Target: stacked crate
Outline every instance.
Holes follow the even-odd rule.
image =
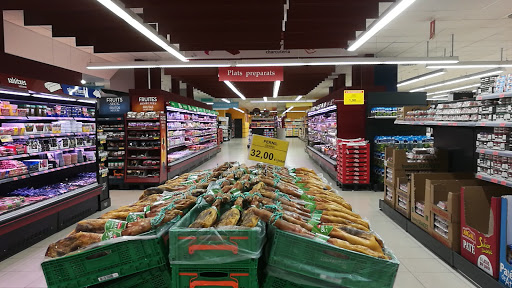
[[[204,286],[213,287],[221,286],[232,287],[258,288],[258,264],[265,239],[266,230],[264,223],[260,220],[257,226],[253,228],[231,227],[212,229],[203,229],[189,228],[190,224],[194,222],[199,214],[210,206],[204,200],[199,203],[173,227],[169,231],[169,257],[172,274],[172,288],[183,288]],[[229,207],[222,207],[220,212],[221,216]]]
[[[362,139],[344,140],[338,138],[338,151],[337,162],[338,182],[342,185],[355,185],[360,184],[365,185],[369,184],[370,178],[370,144]]]

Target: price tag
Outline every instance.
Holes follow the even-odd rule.
[[[344,105],[363,105],[364,103],[364,90],[345,90],[344,93]]]
[[[249,155],[248,159],[252,160],[266,163],[279,166],[284,166],[288,150],[289,142],[280,140],[273,138],[265,137],[258,135],[253,135],[252,139],[252,143],[249,151]]]
[[[0,139],[2,143],[9,142],[13,142],[12,135],[2,135],[1,134]]]

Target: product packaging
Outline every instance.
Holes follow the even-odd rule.
[[[501,218],[500,241],[500,256],[499,281],[507,287],[512,288],[512,213],[512,196],[503,196],[501,200]]]

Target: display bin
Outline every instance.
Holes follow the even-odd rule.
[[[212,265],[183,265],[177,264],[171,265],[173,288],[211,287],[253,288],[259,288],[258,279],[258,259],[250,259],[252,260],[241,262],[235,262],[226,264]]]
[[[209,228],[205,229],[188,228],[202,211],[211,206],[202,200],[184,217],[173,227],[169,231],[169,260],[171,264],[215,264],[236,262],[250,264],[252,258],[259,258],[261,254],[266,238],[265,237],[266,231],[264,223],[260,220],[257,226],[253,228],[238,227],[233,227],[222,229]],[[220,215],[232,207],[224,204],[221,208]]]
[[[175,219],[154,231],[135,236],[122,237],[106,241],[104,245],[101,241],[99,246],[71,255],[53,259],[47,260],[41,263],[42,268],[48,287],[81,287],[93,285],[122,277],[164,265],[168,262],[168,253],[167,232],[169,228],[176,224],[179,219]]]
[[[339,286],[355,288],[374,288],[393,287],[394,282],[398,271],[399,263],[395,256],[389,250],[386,254],[393,259],[389,260],[381,259],[348,250],[342,249],[326,243],[304,237],[280,230],[270,225],[268,232],[270,244],[268,258],[268,265],[283,270],[317,279],[321,279],[325,282]]]
[[[172,279],[170,270],[167,264],[152,269],[130,275],[117,280],[109,281],[105,283],[96,285],[95,284],[94,288],[144,288],[167,287],[172,287]]]

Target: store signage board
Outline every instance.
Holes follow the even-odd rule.
[[[286,160],[289,144],[289,142],[268,137],[257,135],[252,136],[251,146],[249,151],[249,155],[248,159],[260,162],[262,162],[278,166],[284,166]]]
[[[130,96],[122,96],[120,97],[107,97],[99,99],[99,109],[98,114],[103,117],[120,116],[130,111]]]
[[[239,108],[239,102],[233,102],[229,103],[223,102],[214,102],[214,104],[212,106],[214,110],[226,110],[232,108]]]
[[[266,82],[283,81],[283,67],[219,67],[219,81],[244,82]]]
[[[364,90],[344,90],[344,105],[364,105]]]
[[[160,95],[152,96],[147,96],[131,95],[131,111],[137,112],[158,111],[164,111],[165,109],[165,101],[164,97]]]
[[[248,50],[236,51],[236,54],[231,51],[188,51],[183,52],[188,59],[259,59],[284,58],[297,58],[320,57],[343,57],[358,56],[357,52],[350,52],[345,49],[337,48],[328,48],[326,49],[291,49],[269,50]]]

